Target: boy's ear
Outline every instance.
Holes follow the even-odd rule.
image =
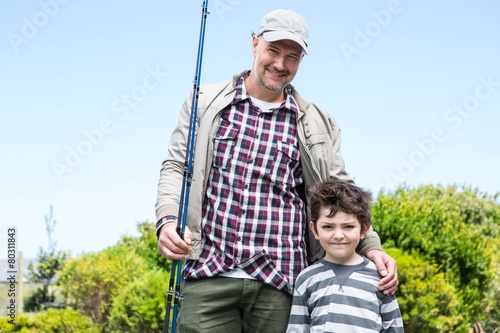
[[[361,234],[360,239],[363,240],[370,229],[370,228],[369,224],[368,226],[365,226],[362,231]]]
[[[318,239],[318,235],[316,230],[315,225],[313,221],[310,221],[309,223],[309,227],[310,229],[313,233],[316,239]]]

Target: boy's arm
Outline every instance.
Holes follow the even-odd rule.
[[[382,328],[381,332],[390,333],[404,333],[403,321],[399,306],[395,295],[385,295],[379,294],[380,304],[380,314],[382,322]]]
[[[307,303],[305,296],[300,294],[297,289],[297,284],[294,290],[294,292],[288,325],[286,333],[310,333],[310,315]]]

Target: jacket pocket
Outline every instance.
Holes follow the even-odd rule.
[[[312,134],[306,141],[306,146],[307,150],[311,152],[315,152],[324,153],[327,149],[327,140],[328,142],[326,135],[320,134]]]

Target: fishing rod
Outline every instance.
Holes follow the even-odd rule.
[[[195,134],[196,130],[196,121],[198,109],[199,91],[204,44],[206,21],[208,13],[208,0],[204,0],[202,6],[202,10],[197,60],[195,75],[193,82],[193,89],[190,119],[186,150],[186,154],[184,166],[183,181],[180,194],[178,217],[176,231],[183,240],[186,226],[186,220],[192,176]],[[176,329],[178,312],[181,306],[183,296],[180,292],[180,288],[183,264],[183,260],[174,260],[172,262],[164,323],[163,333],[169,333],[168,329],[170,325],[170,317],[173,306],[171,333],[175,333]]]

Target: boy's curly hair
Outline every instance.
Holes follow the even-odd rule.
[[[372,197],[371,193],[351,183],[337,179],[333,178],[319,183],[310,188],[309,192],[311,196],[310,203],[311,218],[315,226],[320,214],[320,209],[324,207],[331,209],[327,217],[332,217],[339,211],[356,216],[361,225],[361,230],[366,231],[372,225],[371,216],[371,205]]]

